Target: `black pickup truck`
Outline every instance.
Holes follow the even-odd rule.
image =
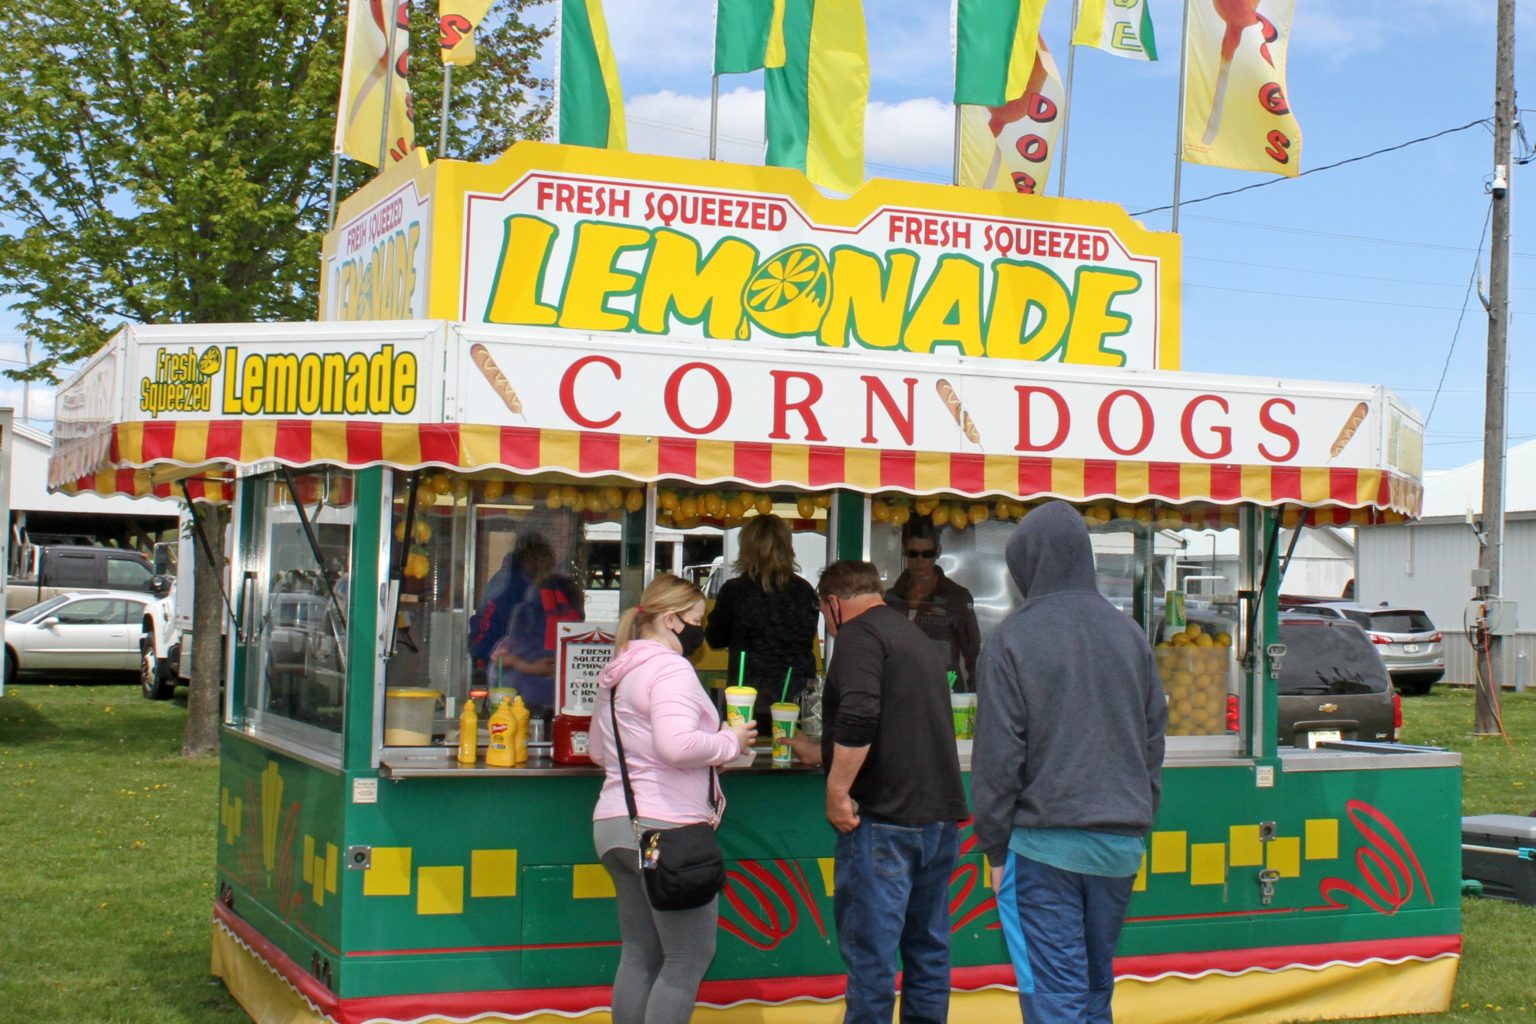
[[[151,561],[140,552],[108,547],[52,545],[28,549],[23,575],[7,579],[6,604],[8,611],[18,611],[61,593],[86,589],[118,590],[153,593],[166,584],[157,582]]]

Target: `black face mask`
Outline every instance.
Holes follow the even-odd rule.
[[[700,625],[683,622],[681,629],[673,631],[680,645],[682,655],[686,658],[691,657],[702,645],[705,637],[704,628]]]

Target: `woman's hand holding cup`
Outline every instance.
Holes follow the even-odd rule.
[[[738,742],[740,753],[744,755],[751,753],[753,744],[757,737],[757,728],[755,722],[750,719],[744,722],[723,723],[722,728],[727,729],[735,734]]]

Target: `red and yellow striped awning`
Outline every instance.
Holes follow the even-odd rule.
[[[1309,521],[1343,523],[1390,521],[1418,515],[1423,490],[1415,480],[1380,469],[1066,459],[961,453],[900,451],[793,444],[721,441],[473,424],[294,420],[130,422],[114,425],[103,463],[63,489],[179,497],[183,477],[194,499],[220,501],[231,498],[231,469],[270,461],[295,467],[326,463],[357,468],[368,466],[567,474],[576,478],[619,477],[641,482],[671,479],[701,483],[736,482],[752,486],[978,496],[1055,497],[1077,502],[1105,499],[1129,503],[1157,501],[1173,504],[1299,506],[1312,510]]]

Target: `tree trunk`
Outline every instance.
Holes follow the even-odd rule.
[[[225,576],[225,540],[230,507],[222,505],[204,505],[199,508],[196,529],[201,528],[218,563],[211,565],[201,539],[194,542],[195,553],[192,666],[182,756],[194,756],[216,753],[219,744],[220,696],[224,675],[223,640],[226,609],[223,588],[228,582]]]

